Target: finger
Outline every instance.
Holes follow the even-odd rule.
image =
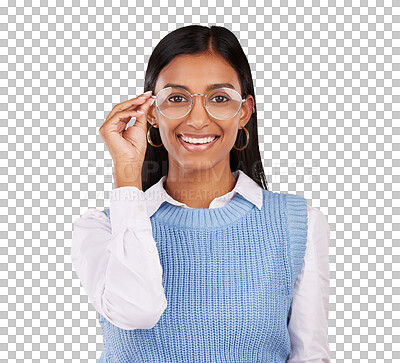
[[[150,93],[145,94],[147,93],[142,94],[139,96],[123,102],[114,106],[109,115],[108,115],[106,120],[112,117],[118,112],[123,111],[127,111],[133,109],[134,109],[139,106],[146,102],[146,100],[150,98],[151,96],[151,90]]]
[[[154,99],[153,96],[149,98],[144,103],[136,108],[136,110],[144,112],[145,114],[149,111],[150,107],[154,104],[155,100],[155,97]]]
[[[140,105],[133,105],[127,108],[126,110],[136,109],[144,111],[144,109],[147,109],[147,105],[149,104],[149,109],[155,101],[155,100],[156,96],[152,95],[149,96],[151,97],[146,98],[144,102]],[[152,101],[153,99],[154,101]]]
[[[134,110],[116,112],[112,117],[105,121],[103,128],[105,130],[109,130],[112,132],[116,132],[120,133],[124,131],[127,125],[130,121],[132,117],[137,118],[133,126],[140,127],[145,131],[147,127],[147,113],[149,106],[152,102],[153,98],[149,98],[141,107]]]
[[[129,100],[115,106],[114,107],[111,111],[107,117],[105,121],[113,117],[118,113],[120,112],[134,110],[145,102],[147,98],[134,98],[136,99]]]
[[[155,100],[154,98],[150,98],[142,105],[135,110],[138,112],[142,112],[144,113],[137,117],[136,116],[136,120],[135,125],[141,126],[145,131],[147,127],[147,116],[151,106],[154,104]]]
[[[126,127],[132,117],[135,117],[136,119],[140,118],[144,115],[136,110],[132,110],[130,111],[122,111],[117,113],[111,118],[105,122],[103,126],[104,130],[108,130],[111,132],[122,132]]]

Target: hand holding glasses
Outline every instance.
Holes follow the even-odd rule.
[[[114,174],[115,188],[126,186],[135,186],[141,190],[142,188],[142,178],[141,173],[147,146],[146,136],[147,128],[147,115],[151,106],[155,100],[150,97],[152,91],[149,91],[139,96],[115,105],[100,128],[99,132],[105,143],[112,157],[114,164]],[[137,118],[133,126],[126,127],[132,117]]]
[[[167,87],[159,91],[157,95],[150,96],[156,100],[155,104],[160,113],[167,118],[176,119],[186,116],[191,110],[193,106],[193,96],[205,96],[204,106],[207,112],[213,117],[217,119],[224,120],[234,117],[240,110],[243,104],[246,100],[241,98],[241,95],[234,89],[225,87],[213,89],[207,94],[190,94],[186,89],[179,87]]]

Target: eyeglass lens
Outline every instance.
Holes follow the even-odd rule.
[[[208,95],[206,101],[206,106],[210,114],[214,117],[220,119],[227,119],[233,117],[239,110],[242,102],[240,94],[235,90],[228,88],[219,88],[211,91]],[[161,113],[165,116],[171,118],[179,118],[184,116],[190,111],[191,105],[191,96],[189,92],[180,88],[168,87],[161,90],[157,95],[156,105]]]

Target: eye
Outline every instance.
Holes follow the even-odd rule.
[[[170,97],[169,96],[168,101],[169,101],[173,103],[181,103],[185,100],[187,99],[184,96],[180,95],[174,95]]]
[[[217,99],[216,103],[223,103],[225,98],[225,102],[231,100],[227,97],[222,95],[217,95],[213,97],[212,96],[212,100],[213,100]]]

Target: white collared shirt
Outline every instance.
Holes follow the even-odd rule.
[[[153,237],[150,219],[164,201],[185,208],[189,208],[186,204],[176,201],[166,192],[163,184],[167,176],[163,176],[159,181],[144,192],[135,187],[123,187],[113,189],[110,194],[110,221],[102,211],[97,209],[89,209],[79,218],[74,221],[74,230],[71,251],[71,259],[75,270],[94,308],[115,325],[123,329],[151,328],[156,324],[166,307],[167,303],[162,284],[162,270],[155,241]],[[307,205],[308,229],[306,250],[303,265],[295,284],[288,327],[291,343],[291,351],[288,363],[305,363],[330,362],[328,336],[329,292],[329,252],[330,228],[325,215],[317,208]],[[236,180],[235,188],[230,192],[213,200],[208,208],[218,208],[224,206],[238,193],[261,209],[263,201],[262,188],[252,179],[239,169],[233,173]]]

